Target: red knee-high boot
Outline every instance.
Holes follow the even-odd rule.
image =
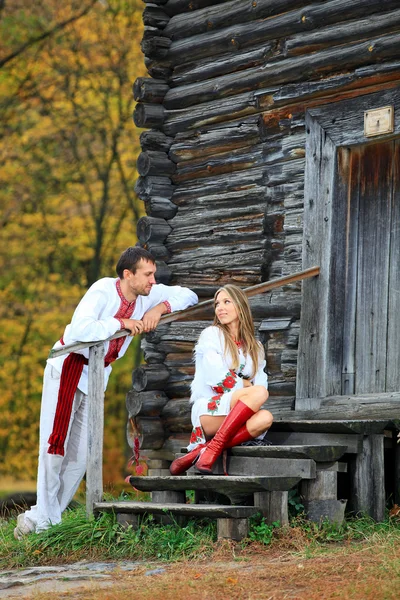
[[[200,444],[195,448],[189,452],[173,461],[170,466],[170,472],[172,476],[177,476],[187,471],[196,461],[201,451],[209,442],[204,444]],[[244,423],[229,442],[226,447],[229,448],[240,445],[242,443],[254,439],[252,435],[248,431],[246,426]]]
[[[240,400],[234,407],[226,417],[215,435],[211,441],[201,451],[200,457],[196,463],[195,467],[200,473],[207,474],[211,474],[213,465],[225,448],[228,447],[230,440],[233,438],[240,428],[255,412]]]
[[[202,448],[206,447],[207,443],[203,443],[205,444],[200,444],[186,454],[176,459],[171,463],[170,468],[170,472],[172,476],[177,476],[186,471],[193,465],[201,452]]]

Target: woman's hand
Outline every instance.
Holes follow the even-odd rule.
[[[246,379],[243,379],[243,386],[244,388],[251,387],[253,385],[251,381]]]

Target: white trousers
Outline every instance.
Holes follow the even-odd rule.
[[[48,440],[52,432],[58,397],[58,393],[60,382],[60,373],[54,369],[51,365],[47,364],[44,373],[40,425],[39,457],[37,485],[37,504],[24,513],[24,521],[29,528],[38,532],[60,522],[62,513],[71,501],[86,471],[88,406],[87,396],[77,389],[73,403],[71,417],[65,444],[65,456],[48,454]]]

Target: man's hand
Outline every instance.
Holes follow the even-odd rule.
[[[142,318],[143,324],[143,331],[148,332],[156,329],[162,315],[168,311],[164,303],[162,303],[152,308],[146,312]]]
[[[142,333],[144,329],[144,326],[143,321],[139,320],[131,319],[120,319],[123,323],[125,328],[131,331],[131,335],[133,336]]]

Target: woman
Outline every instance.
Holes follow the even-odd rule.
[[[193,429],[187,454],[177,459],[171,464],[170,471],[172,475],[178,475],[186,471],[192,464],[196,463],[196,470],[204,474],[211,474],[213,465],[225,448],[229,448],[254,439],[265,433],[272,424],[273,418],[269,411],[260,409],[268,398],[267,381],[263,348],[254,335],[254,326],[248,301],[246,296],[241,289],[233,285],[227,285],[218,290],[214,297],[215,316],[213,325],[205,329],[201,334],[195,349],[195,376],[191,386],[192,418]]]

